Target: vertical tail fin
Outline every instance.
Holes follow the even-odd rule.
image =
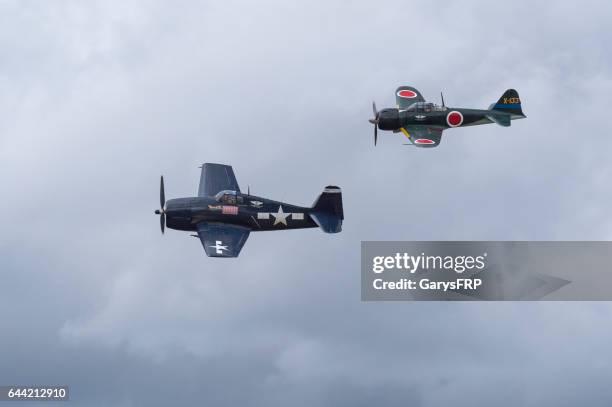
[[[517,91],[513,89],[507,89],[504,93],[500,99],[494,104],[489,107],[489,110],[499,111],[509,113],[515,116],[525,117],[525,116],[522,110],[520,97]]]
[[[310,216],[325,233],[337,233],[341,231],[342,223],[344,217],[343,210],[341,189],[336,186],[327,186],[322,193],[313,204]]]

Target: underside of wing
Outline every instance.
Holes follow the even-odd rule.
[[[434,147],[438,146],[441,141],[442,136],[443,128],[439,127],[425,126],[408,126],[401,129],[404,134],[410,141],[410,143],[418,147]]]
[[[213,196],[223,190],[232,190],[239,193],[240,191],[235,175],[231,166],[220,164],[206,163],[202,165],[200,181],[198,192],[198,196],[202,197],[207,196]]]
[[[197,225],[197,233],[208,257],[238,257],[239,254],[249,235],[250,229],[244,227],[219,223],[206,222],[202,222]]]
[[[407,108],[414,103],[419,102],[424,102],[425,100],[421,94],[416,88],[408,86],[399,86],[396,91],[396,102],[398,109],[402,110]]]

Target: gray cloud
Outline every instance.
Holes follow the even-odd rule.
[[[609,405],[612,397],[605,378],[610,377],[608,304],[464,304],[360,303],[359,242],[366,239],[609,239],[612,225],[608,219],[611,140],[606,130],[607,97],[611,92],[608,5],[593,1],[569,4],[496,4],[479,1],[422,3],[386,2],[253,3],[229,2],[59,2],[41,4],[10,1],[1,2],[0,155],[3,225],[0,233],[2,329],[0,337],[0,383],[70,383],[75,404],[87,406],[194,405],[444,405]],[[228,263],[206,258],[197,239],[172,231],[160,238],[155,216],[159,173],[166,175],[168,197],[195,195],[200,164],[205,161],[232,163],[240,184],[259,194],[299,204],[309,204],[326,184],[339,184],[345,193],[345,232],[331,237],[314,230],[252,235],[239,258]],[[508,129],[491,126],[448,131],[439,149],[424,151],[403,147],[400,135],[383,134],[374,150],[369,117],[372,98],[382,107],[394,105],[393,91],[398,84],[412,84],[434,101],[442,89],[449,105],[487,107],[509,86],[519,89],[528,118]]]

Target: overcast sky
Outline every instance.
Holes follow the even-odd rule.
[[[611,406],[611,305],[604,303],[366,303],[360,302],[360,240],[445,240],[575,240],[612,238],[610,177],[612,142],[608,125],[612,64],[609,51],[611,6],[606,2],[375,1],[208,1],[0,1],[0,175],[2,226],[0,230],[0,384],[69,384],[74,406],[166,406],[170,405],[273,406]],[[157,216],[159,174],[165,174],[167,198],[195,196],[202,162],[232,164],[240,186],[258,195],[309,206],[325,185],[340,185],[344,194],[345,220],[343,233],[329,236],[316,229],[252,234],[237,260],[207,258],[198,240],[171,229],[162,237]],[[485,108],[510,87],[518,89],[528,119],[514,122],[510,128],[491,125],[446,131],[438,149],[406,148],[400,134],[382,133],[375,149],[370,119],[372,99],[382,108],[395,106],[394,89],[411,84],[436,103],[442,89],[448,106]]]

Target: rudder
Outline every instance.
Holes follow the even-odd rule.
[[[518,92],[514,89],[507,89],[504,93],[500,99],[494,104],[489,107],[490,110],[500,111],[508,113],[517,116],[525,117],[525,116],[522,110],[521,101]]]
[[[343,211],[341,188],[334,186],[327,186],[314,203],[310,215],[317,225],[326,233],[337,233],[341,231],[342,222],[344,218]]]

